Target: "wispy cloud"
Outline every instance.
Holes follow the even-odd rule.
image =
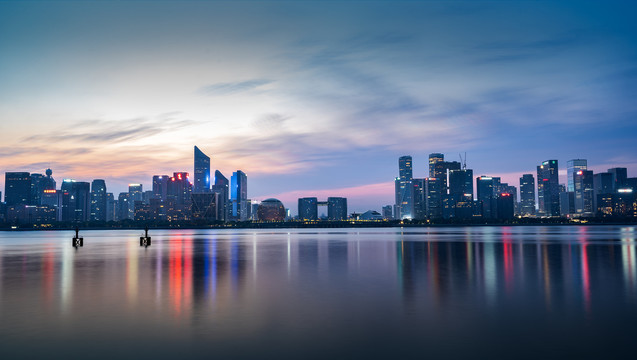
[[[240,82],[214,83],[216,84],[209,85],[202,87],[198,90],[199,93],[207,95],[226,95],[249,91],[273,83],[273,80],[263,79],[254,79]]]

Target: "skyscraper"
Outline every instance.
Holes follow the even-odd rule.
[[[169,221],[182,220],[190,220],[192,200],[191,196],[192,192],[192,185],[189,179],[189,174],[186,172],[175,172],[168,182],[167,195],[167,217]]]
[[[231,215],[234,220],[243,221],[247,220],[247,207],[248,203],[247,190],[247,176],[242,170],[238,170],[234,172],[231,178]]]
[[[622,188],[626,185],[627,179],[627,168],[610,168],[612,169],[608,169],[608,172],[612,174],[613,178],[614,190],[616,191],[621,188]]]
[[[316,197],[307,197],[303,198],[298,198],[298,214],[299,220],[318,220],[318,202]]]
[[[480,176],[476,178],[477,199],[478,203],[479,211],[483,218],[495,218],[497,214],[496,213],[496,198],[493,185],[494,181],[494,178],[486,176]]]
[[[429,177],[434,178],[440,178],[443,174],[443,167],[436,165],[442,162],[444,162],[444,154],[440,153],[433,153],[429,154]]]
[[[107,221],[107,192],[105,181],[101,179],[94,179],[91,185],[91,202],[90,221]]]
[[[449,170],[448,174],[449,178],[449,193],[446,198],[447,202],[445,206],[448,210],[452,211],[446,215],[460,219],[467,219],[473,217],[473,171],[470,169],[460,169],[458,170]]]
[[[524,216],[535,215],[535,183],[534,178],[532,174],[523,174],[520,180],[520,214]]]
[[[219,194],[218,201],[218,215],[217,219],[223,221],[227,220],[229,211],[228,207],[229,195],[229,181],[219,170],[215,170],[215,177],[214,184],[212,187],[213,191]]]
[[[135,206],[136,202],[143,202],[143,184],[134,184],[129,184],[129,199],[128,203],[129,207],[129,218],[134,219],[135,210]]]
[[[538,207],[538,213],[542,216],[560,216],[560,206],[559,195],[560,191],[559,187],[558,168],[558,160],[547,160],[537,167]]]
[[[5,202],[7,206],[20,205],[29,205],[31,202],[31,175],[27,172],[5,172]]]
[[[159,199],[166,202],[168,183],[171,178],[167,175],[154,175],[153,180],[152,189],[154,198]]]
[[[594,187],[593,171],[583,170],[579,170],[573,174],[574,192],[574,203],[575,213],[580,216],[587,216],[589,217],[594,215],[593,201]]]
[[[413,178],[412,163],[412,156],[403,156],[399,158],[399,176],[395,180],[395,217],[398,219],[411,219],[414,215],[414,205],[413,201],[414,197],[412,182]]]
[[[573,177],[576,172],[580,170],[587,170],[587,159],[575,159],[567,161],[567,192],[574,192],[574,186]]]
[[[211,180],[210,182],[211,174],[210,157],[206,156],[196,145],[194,148],[194,177],[193,192],[198,193],[209,192],[210,190]]]
[[[347,219],[347,199],[340,197],[328,197],[327,201],[328,203],[328,219],[334,221],[343,220]]]

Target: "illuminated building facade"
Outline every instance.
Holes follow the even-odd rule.
[[[338,221],[339,220],[343,220],[347,219],[347,199],[342,197],[328,197],[327,201],[328,205],[328,220]]]
[[[194,175],[193,192],[198,193],[209,192],[211,187],[211,171],[210,158],[205,154],[196,146],[194,148]]]
[[[560,195],[558,172],[558,160],[547,160],[537,167],[538,206],[538,214],[541,216],[560,216],[560,208],[559,193]]]
[[[298,198],[298,216],[299,220],[318,220],[318,201],[316,197],[307,197],[303,198]]]
[[[247,176],[242,170],[238,170],[232,174],[230,188],[231,186],[231,220],[242,221],[247,220],[248,211],[247,208],[248,204],[247,187]]]
[[[574,181],[574,174],[580,170],[587,170],[587,159],[574,159],[567,161],[567,191],[571,192],[575,192]]]
[[[91,184],[91,200],[90,221],[107,221],[107,191],[105,181],[102,179],[94,179]]]

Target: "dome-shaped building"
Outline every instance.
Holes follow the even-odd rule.
[[[258,221],[284,221],[286,216],[285,208],[281,201],[277,199],[271,198],[262,201],[259,205],[257,211]]]

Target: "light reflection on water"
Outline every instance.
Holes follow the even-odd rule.
[[[524,347],[526,353],[544,357],[561,357],[557,349],[581,356],[607,354],[609,342],[615,351],[624,351],[622,336],[637,336],[637,260],[635,227],[490,227],[334,230],[214,231],[196,230],[152,231],[153,245],[141,248],[135,231],[84,231],[85,246],[77,249],[70,247],[71,232],[0,232],[0,346],[9,353],[77,355],[79,351],[92,351],[97,357],[128,356],[131,349],[143,349],[148,357],[170,357],[181,353],[200,357],[210,352],[238,356],[321,357],[354,354],[380,358],[392,354],[415,356],[424,340],[430,353],[453,357],[486,354],[503,338],[512,347]],[[65,342],[87,338],[69,348]],[[454,347],[459,341],[473,347]],[[562,337],[558,344],[551,343],[556,335]]]

